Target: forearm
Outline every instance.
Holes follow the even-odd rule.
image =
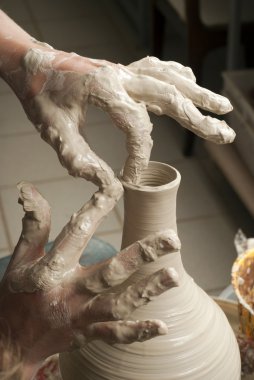
[[[56,58],[50,62],[50,67],[65,71],[71,71],[83,74],[91,71],[101,66],[102,61],[90,60],[90,59],[67,53],[53,49],[49,45],[39,42],[21,28],[2,11],[0,9],[0,75],[12,88],[19,98],[23,98],[25,92],[27,96],[26,87],[31,87],[28,81],[24,58],[29,50],[34,48],[43,52],[54,52]],[[34,88],[29,88],[28,93],[33,92],[38,93],[45,81],[43,74],[38,78],[34,75],[32,87]],[[106,65],[107,62],[103,61]]]
[[[1,60],[0,71],[0,75],[6,80],[8,80],[8,74],[17,69],[20,65],[22,58],[29,48],[33,46],[34,42],[32,37],[7,16],[4,12],[0,10],[0,52]]]
[[[0,312],[0,379],[17,380],[31,380],[37,371],[40,367],[44,359],[37,357],[36,350],[30,349],[31,353],[27,352],[28,350],[24,349],[26,346],[29,347],[29,344],[21,342],[14,332],[12,327],[10,326],[9,321],[13,315],[10,315],[8,321]],[[22,330],[21,326],[18,330]],[[22,323],[23,321],[19,321]]]
[[[26,91],[27,81],[27,75],[26,68],[24,64],[24,58],[29,50],[29,49],[36,48],[42,50],[48,50],[51,48],[46,44],[41,44],[19,26],[2,11],[0,9],[0,75],[10,86],[19,98],[23,97]]]
[[[8,286],[4,280],[0,283],[0,379],[2,379],[1,375],[4,374],[3,379],[16,380],[30,380],[39,368],[44,359],[38,352],[36,345],[29,338],[33,329],[33,323],[26,323],[26,319],[22,317],[22,312],[17,313],[16,305],[17,305],[15,292],[8,294]],[[21,298],[20,302],[22,305],[23,301]]]
[[[6,340],[2,340],[0,343],[0,378],[11,380],[31,380],[39,368],[41,363],[38,363],[38,365],[34,365],[24,362],[20,354],[18,347],[13,346]]]
[[[22,371],[22,361],[19,348],[15,345],[13,345],[9,336],[5,336],[1,330],[0,332],[0,378],[7,379],[14,380],[19,379],[23,380]],[[6,325],[4,329],[6,333]],[[1,322],[1,328],[3,327]]]

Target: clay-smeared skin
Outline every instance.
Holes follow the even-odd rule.
[[[1,61],[0,74],[17,94],[29,118],[40,132],[43,139],[55,149],[62,164],[74,176],[78,176],[98,184],[99,190],[85,206],[75,214],[57,238],[48,256],[44,254],[44,246],[48,237],[50,225],[49,207],[32,185],[24,183],[20,185],[20,199],[26,213],[23,223],[22,234],[0,288],[0,318],[8,321],[13,338],[17,340],[23,352],[25,360],[33,364],[53,353],[77,347],[92,339],[102,339],[110,343],[142,341],[167,332],[167,326],[161,321],[125,321],[131,312],[166,290],[177,284],[177,275],[174,269],[163,269],[118,293],[110,288],[121,283],[144,263],[155,260],[160,255],[179,249],[179,241],[172,231],[166,231],[147,238],[127,248],[115,258],[104,263],[87,268],[80,267],[78,260],[89,239],[102,219],[110,212],[122,194],[122,186],[110,167],[93,152],[82,136],[87,105],[92,104],[101,108],[110,115],[115,125],[126,134],[128,156],[123,172],[124,182],[138,183],[140,175],[148,163],[152,146],[151,134],[152,126],[147,111],[168,115],[177,120],[180,124],[201,136],[217,143],[227,143],[233,141],[234,133],[225,123],[202,115],[195,106],[220,114],[229,112],[232,108],[228,100],[197,86],[191,70],[173,62],[162,62],[155,58],[147,57],[128,66],[81,57],[74,53],[61,52],[33,39],[14,24],[10,22],[0,13],[9,31],[8,35],[2,35],[2,42],[11,41],[11,53],[5,43],[5,55]]]
[[[56,151],[61,162],[68,170],[71,175],[85,178],[92,181],[100,187],[104,187],[114,181],[114,174],[107,164],[98,157],[90,148],[79,132],[84,128],[87,105],[92,104],[102,109],[109,114],[115,125],[126,134],[128,155],[123,172],[123,179],[127,182],[137,183],[140,174],[147,166],[152,146],[151,133],[152,127],[147,110],[160,115],[165,114],[172,117],[185,127],[202,137],[218,143],[228,143],[234,140],[235,134],[224,121],[220,121],[209,116],[203,116],[196,106],[215,113],[222,114],[232,111],[232,107],[228,99],[200,87],[195,82],[195,78],[190,68],[186,67],[174,62],[163,62],[153,57],[148,57],[127,66],[113,64],[109,62],[81,57],[74,53],[67,53],[58,51],[38,43],[35,48],[29,49],[23,60],[24,77],[23,81],[27,84],[22,89],[16,90],[28,116],[40,132],[43,139],[47,141]]]
[[[155,336],[167,333],[167,326],[159,320],[138,321],[128,320],[129,315],[138,307],[147,303],[153,298],[178,284],[178,276],[174,268],[162,269],[127,288],[122,288],[120,291],[111,287],[121,284],[134,272],[147,262],[156,260],[157,257],[179,249],[180,245],[179,239],[173,231],[167,230],[150,236],[130,246],[113,258],[98,264],[87,267],[80,266],[79,259],[92,234],[107,212],[109,203],[115,204],[114,198],[99,191],[74,215],[56,239],[52,248],[48,254],[44,254],[44,247],[49,235],[50,225],[50,207],[31,183],[19,183],[20,200],[25,212],[21,236],[13,255],[11,262],[0,285],[0,318],[8,323],[12,337],[20,346],[26,362],[34,363],[54,353],[74,349],[93,339],[102,339],[109,343],[128,343],[147,340]]]

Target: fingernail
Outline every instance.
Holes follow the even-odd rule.
[[[182,71],[185,73],[186,77],[187,77],[193,81],[196,82],[196,78],[191,68],[189,67],[184,67]]]
[[[221,114],[227,113],[233,110],[233,107],[229,100],[225,97],[221,96],[220,101],[220,108],[219,110]]]
[[[168,277],[170,280],[172,285],[172,281],[177,287],[179,284],[179,277],[178,272],[174,269],[176,268],[170,267],[164,269],[167,271]]]
[[[231,128],[224,122],[222,123],[221,134],[221,139],[220,143],[223,144],[232,143],[234,140],[236,136],[236,135],[235,131]]]
[[[145,321],[145,326],[141,334],[142,338],[145,339],[149,339],[149,337],[152,337],[158,335],[166,335],[168,332],[168,328],[166,324],[163,321],[159,320],[149,320]]]
[[[158,321],[158,331],[159,335],[166,335],[168,332],[168,328],[166,324],[162,321]]]
[[[165,230],[167,231],[160,233],[162,234],[161,236],[162,240],[160,244],[160,248],[164,249],[168,249],[169,247],[172,251],[172,248],[176,250],[178,250],[181,248],[181,244],[180,240],[178,236],[174,230],[170,229],[171,230]]]

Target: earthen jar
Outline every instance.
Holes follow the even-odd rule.
[[[168,325],[169,333],[146,342],[127,345],[118,345],[110,346],[102,342],[96,341],[90,343],[81,350],[60,355],[60,362],[63,380],[183,380],[239,380],[241,376],[239,351],[235,336],[224,314],[217,304],[203,291],[185,271],[182,263],[180,251],[166,255],[155,262],[146,265],[128,280],[129,284],[163,267],[173,267],[178,271],[180,278],[180,285],[159,296],[147,305],[136,310],[130,317],[135,320],[161,319]],[[176,229],[176,199],[178,187],[180,183],[180,175],[177,170],[168,165],[154,162],[150,162],[148,169],[144,173],[139,185],[124,184],[125,190],[125,216],[123,234],[123,248],[151,233],[170,228]]]

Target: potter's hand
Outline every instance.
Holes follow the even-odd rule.
[[[177,285],[178,276],[174,268],[162,269],[146,278],[142,279],[128,287],[113,288],[125,281],[130,275],[146,263],[156,260],[160,256],[180,248],[178,237],[170,230],[155,234],[133,244],[111,259],[85,268],[79,264],[79,259],[93,232],[101,220],[106,196],[99,192],[73,216],[56,239],[49,253],[45,254],[44,249],[49,234],[50,224],[50,210],[48,204],[30,183],[20,183],[20,201],[25,211],[21,236],[5,275],[0,286],[0,322],[5,321],[9,329],[11,338],[20,344],[24,361],[35,363],[54,353],[74,349],[83,345],[90,340],[99,339],[111,343],[130,343],[136,341],[143,341],[167,332],[167,327],[161,320],[134,321],[130,315],[137,307],[150,302],[152,298]]]
[[[132,98],[137,102],[144,102],[148,110],[158,115],[165,114],[173,118],[183,126],[201,137],[220,144],[233,142],[236,133],[223,121],[207,116],[202,115],[196,107],[212,112],[219,115],[227,113],[233,109],[228,99],[220,95],[214,93],[197,85],[195,77],[191,69],[173,61],[164,62],[155,57],[147,57],[127,66],[127,69],[133,73],[134,75],[124,82],[125,89]]]
[[[40,132],[42,137],[57,151],[60,161],[72,175],[83,177],[104,188],[114,181],[114,173],[90,148],[81,135],[85,122],[87,104],[93,104],[108,112],[116,126],[126,134],[128,156],[123,173],[124,180],[128,182],[137,182],[140,174],[148,164],[152,143],[150,135],[152,127],[147,111],[171,116],[182,125],[200,136],[218,143],[232,142],[235,133],[224,122],[201,114],[196,106],[215,113],[222,114],[230,111],[232,107],[227,99],[198,86],[191,70],[175,62],[163,62],[150,56],[128,66],[118,65],[109,62],[81,57],[75,54],[58,51],[33,39],[4,14],[0,10],[0,52],[1,58],[0,75],[8,82],[20,99],[29,118]]]
[[[175,62],[163,62],[155,58],[149,57],[125,67],[121,65],[114,65],[105,61],[91,60],[72,54],[50,50],[45,52],[40,49],[31,49],[26,55],[24,60],[29,86],[28,91],[32,90],[32,95],[26,96],[22,101],[28,116],[37,127],[42,137],[52,145],[57,152],[60,160],[64,166],[68,168],[70,174],[80,176],[92,181],[101,186],[112,182],[113,174],[110,168],[93,152],[80,134],[85,122],[85,111],[89,103],[101,108],[110,115],[115,125],[126,134],[128,157],[122,174],[125,181],[137,182],[140,174],[148,164],[152,145],[151,135],[152,125],[149,117],[148,110],[158,114],[165,114],[172,117],[182,125],[200,136],[218,143],[227,143],[233,141],[235,134],[224,121],[220,121],[209,116],[203,116],[195,106],[220,114],[228,112],[232,109],[230,102],[225,98],[200,87],[195,83],[195,79],[191,70]],[[43,77],[42,82],[38,79]]]

